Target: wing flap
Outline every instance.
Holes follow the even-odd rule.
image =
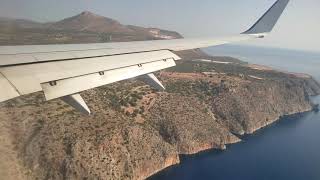
[[[55,83],[50,82],[42,83],[41,86],[45,95],[46,99],[49,100],[80,92],[107,84],[135,77],[153,72],[163,69],[171,67],[176,65],[174,59],[173,58],[169,59],[163,60],[142,64],[143,65],[136,65],[117,69],[105,71],[100,72],[86,75],[59,80],[54,82]]]
[[[10,84],[14,86],[21,95],[29,94],[34,92],[43,91],[43,83],[49,83],[49,82],[79,77],[83,80],[88,77],[88,81],[95,80],[97,79],[92,77],[100,72],[104,72],[115,79],[123,80],[118,73],[124,73],[122,77],[130,78],[140,74],[154,72],[151,70],[159,70],[163,67],[167,67],[161,64],[162,60],[178,60],[181,58],[166,49],[161,51],[158,51],[139,53],[100,57],[80,59],[69,61],[59,61],[39,63],[5,67],[0,68],[0,72],[6,77]],[[90,85],[90,82],[81,81],[83,86],[87,86],[86,88],[82,87],[76,91],[77,93],[81,89],[89,89],[96,85]],[[115,82],[108,77],[108,81],[102,78],[98,80],[98,85],[105,85],[102,83]],[[158,64],[160,69],[148,66],[153,62],[157,62],[152,65],[158,66]],[[57,98],[57,95],[51,96],[47,99]],[[67,93],[61,93],[57,92],[57,94],[70,95]],[[141,65],[145,68],[136,68]],[[91,75],[87,77],[83,75]],[[148,70],[141,70],[146,68]],[[128,70],[127,67],[131,67]],[[60,88],[59,91],[63,91]],[[55,94],[54,92],[49,94]],[[69,93],[73,94],[76,92]],[[110,71],[115,70],[117,71]]]

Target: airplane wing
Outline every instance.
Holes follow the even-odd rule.
[[[12,46],[0,46],[0,102],[8,100],[19,96],[41,91],[44,93],[46,100],[50,100],[60,98],[75,108],[89,115],[90,111],[86,104],[79,94],[79,92],[115,82],[135,77],[139,77],[147,83],[158,89],[165,89],[160,82],[152,73],[156,71],[174,66],[176,61],[181,59],[173,52],[178,51],[219,45],[252,39],[265,37],[273,28],[290,0],[277,0],[269,10],[248,30],[238,35],[229,37],[215,38],[205,38],[166,40],[131,42],[88,44],[48,45]]]

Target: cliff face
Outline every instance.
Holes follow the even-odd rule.
[[[245,82],[239,86],[235,87],[231,87],[227,84],[228,91],[210,101],[210,106],[212,111],[218,114],[222,121],[233,133],[238,134],[251,133],[277,120],[281,116],[312,110],[310,104],[306,98],[304,87],[299,84],[299,82],[276,81],[274,82],[263,82],[265,83],[257,82]]]
[[[309,95],[319,94],[320,90],[319,84],[310,77],[284,73],[268,70],[255,69],[245,64],[219,64],[207,62],[191,61],[186,61],[175,68],[159,73],[158,77],[162,80],[167,88],[167,92],[156,92],[141,82],[133,80],[114,84],[87,91],[82,94],[94,114],[90,116],[83,116],[59,100],[45,102],[42,94],[38,93],[18,98],[0,105],[0,114],[1,130],[1,138],[7,140],[6,146],[1,145],[0,153],[5,153],[11,163],[5,165],[4,169],[12,169],[12,162],[16,167],[9,173],[20,174],[22,178],[57,179],[143,179],[169,166],[179,163],[179,154],[192,154],[209,149],[224,149],[226,144],[240,142],[239,134],[251,133],[275,121],[281,116],[311,110],[312,106],[308,98]],[[5,150],[11,149],[13,153],[9,154]]]

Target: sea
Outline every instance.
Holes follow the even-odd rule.
[[[255,180],[320,180],[320,112],[308,112],[283,118],[279,121],[253,134],[242,137],[243,141],[239,143],[227,146],[227,149],[223,151],[213,150],[189,156],[181,156],[181,164],[166,169],[151,177],[152,180]],[[260,47],[233,45],[226,45],[203,49],[208,53],[215,56],[229,56],[237,58],[250,63],[265,65],[272,67],[279,70],[302,73],[307,73],[313,76],[316,80],[320,81],[320,53],[283,49],[279,49]],[[320,96],[311,98],[316,103],[320,103]]]

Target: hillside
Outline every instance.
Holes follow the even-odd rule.
[[[4,18],[0,18],[0,45],[17,45],[40,44],[50,44],[73,43],[77,43],[114,42],[148,40],[170,39],[183,38],[180,34],[176,32],[154,28],[147,28],[129,25],[124,25],[117,21],[110,18],[105,17],[86,11],[74,16],[57,22],[43,23],[39,23],[28,20]]]
[[[52,23],[48,26],[53,29],[78,31],[102,33],[133,33],[134,31],[114,20],[109,18],[97,15],[87,11],[85,11],[78,15],[53,23]]]

